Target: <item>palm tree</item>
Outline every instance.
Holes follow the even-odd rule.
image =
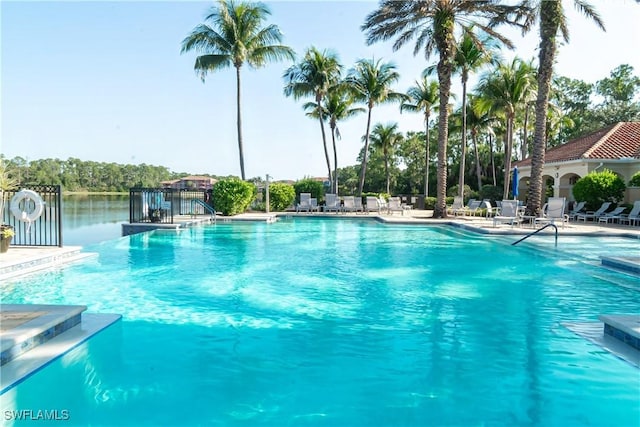
[[[497,0],[476,1],[472,0],[434,0],[411,1],[381,0],[379,8],[367,16],[362,27],[367,33],[366,40],[368,44],[397,37],[392,47],[396,51],[415,36],[414,56],[423,49],[426,59],[437,51],[439,55],[437,67],[439,90],[438,151],[437,200],[433,216],[438,219],[446,217],[447,155],[449,109],[448,108],[454,62],[455,48],[454,32],[457,26],[468,30],[472,25],[503,42],[507,46],[513,46],[508,40],[493,30],[496,25],[503,23],[514,23],[509,18],[522,10],[522,6],[503,5]],[[483,19],[481,24],[476,18]]]
[[[371,133],[371,143],[373,147],[381,149],[383,153],[386,182],[386,193],[390,195],[390,178],[389,165],[395,146],[401,143],[403,139],[403,135],[398,132],[398,123],[390,123],[386,125],[378,123],[374,127]]]
[[[315,117],[321,110],[324,116],[324,120],[328,120],[331,130],[334,158],[334,169],[332,181],[332,187],[335,194],[338,194],[338,160],[336,138],[341,140],[341,135],[337,125],[338,121],[345,120],[357,114],[364,112],[366,109],[359,107],[351,107],[354,101],[343,85],[339,85],[330,88],[323,105],[320,110],[315,102],[309,102],[304,105],[305,110],[309,110],[308,114]]]
[[[490,108],[483,108],[477,95],[471,95],[469,99],[466,118],[468,127],[470,132],[474,149],[474,154],[476,165],[476,170],[478,190],[482,190],[482,170],[479,153],[478,142],[478,136],[484,132],[491,138],[493,125],[497,119],[492,113]],[[495,186],[495,172],[493,178]]]
[[[429,169],[430,159],[430,152],[429,148],[430,140],[430,126],[429,124],[431,113],[438,110],[438,83],[434,81],[429,82],[427,77],[423,77],[422,81],[416,81],[414,86],[410,87],[407,92],[407,99],[403,101],[400,107],[401,112],[405,111],[416,112],[424,112],[425,132],[425,150],[424,189],[425,198],[428,197]]]
[[[536,16],[539,20],[540,41],[537,79],[538,89],[535,110],[535,117],[534,138],[531,162],[531,175],[527,198],[527,208],[528,214],[535,214],[541,209],[543,194],[542,171],[545,160],[546,138],[546,124],[550,87],[553,76],[553,69],[557,47],[557,37],[560,32],[565,43],[569,41],[569,34],[565,15],[562,0],[524,0],[523,5],[529,8],[533,12],[528,15],[529,19],[526,24],[529,29]],[[574,0],[574,5],[578,11],[595,22],[598,27],[605,31],[604,23],[594,8],[584,0]]]
[[[470,28],[469,31],[464,31],[461,38],[456,47],[456,51],[454,57],[454,62],[455,70],[459,72],[461,76],[462,90],[462,105],[461,109],[462,119],[461,158],[460,162],[459,185],[459,196],[463,197],[465,178],[465,170],[467,130],[467,84],[470,73],[475,71],[489,63],[498,63],[498,56],[496,40],[489,37],[487,37],[479,42],[472,32],[474,28]],[[477,159],[477,148],[476,146],[476,161]]]
[[[490,107],[495,110],[503,111],[506,126],[505,141],[504,188],[503,197],[508,198],[509,182],[509,177],[511,166],[514,126],[517,108],[525,103],[534,91],[534,79],[531,66],[519,58],[515,58],[510,64],[499,64],[496,69],[482,77],[477,91],[482,94],[478,101],[481,107]]]
[[[281,44],[282,35],[277,26],[273,25],[262,26],[264,22],[270,14],[269,8],[261,3],[248,3],[223,0],[218,0],[218,4],[212,8],[204,23],[197,26],[182,42],[181,54],[194,50],[202,54],[196,58],[194,68],[204,82],[207,73],[234,66],[236,70],[237,92],[236,96],[237,112],[237,133],[240,165],[242,180],[246,179],[245,174],[242,129],[241,102],[241,67],[246,63],[252,68],[259,68],[265,66],[269,62],[295,58],[294,50]]]
[[[341,79],[342,66],[339,62],[337,54],[329,50],[319,51],[316,47],[311,47],[307,51],[302,62],[293,66],[286,70],[283,76],[286,83],[284,90],[285,96],[293,96],[296,100],[306,96],[313,96],[316,107],[319,111],[315,117],[317,117],[320,125],[323,144],[329,179],[331,179],[332,171],[329,156],[324,125],[324,116],[320,111],[322,105],[331,87],[335,86]]]
[[[360,59],[356,64],[347,77],[346,81],[353,93],[355,100],[366,103],[368,112],[366,130],[364,138],[365,143],[360,174],[360,179],[358,195],[362,194],[365,180],[370,131],[372,109],[379,104],[400,101],[404,99],[404,95],[391,90],[390,86],[398,81],[400,76],[396,71],[394,63],[382,63],[380,59],[376,61],[365,59]]]

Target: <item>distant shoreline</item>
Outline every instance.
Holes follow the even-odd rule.
[[[126,192],[104,191],[100,192],[84,191],[64,191],[63,189],[62,194],[65,195],[127,195],[130,193]]]

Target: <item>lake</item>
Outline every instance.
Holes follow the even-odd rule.
[[[121,224],[129,221],[129,195],[79,195],[63,195],[63,246],[85,246],[120,237],[122,236]]]

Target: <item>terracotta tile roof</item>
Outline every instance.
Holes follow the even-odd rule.
[[[636,158],[640,159],[640,122],[620,122],[579,138],[570,141],[562,145],[546,150],[545,163],[553,163],[581,159],[609,159]],[[527,166],[531,165],[531,158],[527,158],[515,163],[519,166]]]

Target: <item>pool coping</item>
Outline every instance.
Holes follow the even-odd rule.
[[[75,348],[108,327],[121,320],[122,316],[118,314],[107,314],[83,313],[80,323],[68,329],[64,332],[45,342],[21,354],[0,367],[0,396],[37,372]]]

